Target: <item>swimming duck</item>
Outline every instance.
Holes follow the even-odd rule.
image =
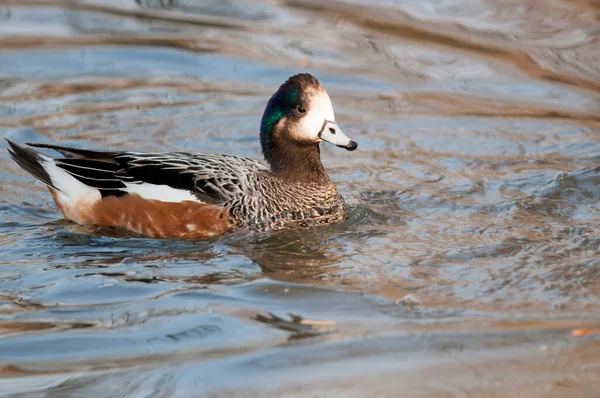
[[[227,154],[216,154],[177,152],[161,153],[123,152],[100,152],[46,144],[28,144],[21,146],[9,141],[11,158],[24,170],[48,186],[54,200],[65,218],[81,224],[122,227],[142,235],[159,238],[201,239],[245,228],[260,231],[289,228],[300,228],[342,221],[346,215],[344,200],[325,171],[320,159],[320,142],[325,141],[351,151],[357,149],[357,143],[346,136],[336,122],[330,97],[317,79],[310,74],[304,73],[290,77],[268,101],[260,125],[260,144],[268,167],[253,159]],[[53,149],[62,154],[64,158],[52,158],[38,151],[33,147]]]

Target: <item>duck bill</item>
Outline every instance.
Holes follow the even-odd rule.
[[[358,146],[358,144],[347,136],[346,136],[335,122],[327,121],[327,119],[324,123],[322,128],[318,135],[319,138],[323,141],[325,141],[342,148],[346,149],[350,151],[354,151]]]

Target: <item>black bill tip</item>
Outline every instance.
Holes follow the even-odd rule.
[[[349,151],[353,151],[357,149],[358,145],[358,143],[352,140],[346,145],[345,146],[341,146]]]

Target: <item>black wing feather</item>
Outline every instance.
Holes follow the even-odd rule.
[[[150,159],[142,159],[132,154],[124,153],[114,157],[124,171],[121,174],[125,173],[137,180],[152,184],[161,185],[167,185],[176,189],[193,190],[194,186],[194,174],[182,172],[182,169],[187,165],[182,163],[173,165],[175,167],[171,167],[154,162]]]
[[[35,143],[27,143],[26,145],[33,147],[42,148],[52,149],[60,153],[67,158],[77,158],[86,159],[103,160],[108,162],[115,163],[114,157],[120,153],[118,152],[112,152],[96,151],[73,148],[49,144]]]
[[[66,171],[75,178],[81,182],[89,186],[100,190],[101,196],[121,196],[127,193],[126,187],[122,180],[114,175],[122,168],[116,163],[111,163],[106,161],[81,158],[68,158],[64,159],[55,160],[56,165]]]

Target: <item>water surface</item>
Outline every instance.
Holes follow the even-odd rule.
[[[600,390],[600,336],[572,337],[574,328],[600,328],[600,8],[594,1],[372,1],[278,1],[54,1],[0,1],[0,135],[18,142],[36,141],[96,149],[181,150],[233,153],[261,159],[257,128],[267,99],[288,76],[303,70],[315,74],[329,90],[341,128],[361,146],[353,153],[323,145],[323,162],[352,209],[346,223],[303,231],[229,236],[203,242],[145,239],[111,229],[80,226],[62,220],[45,188],[18,169],[3,148],[0,159],[0,394],[18,397],[103,396],[364,396],[449,397],[597,397]]]

